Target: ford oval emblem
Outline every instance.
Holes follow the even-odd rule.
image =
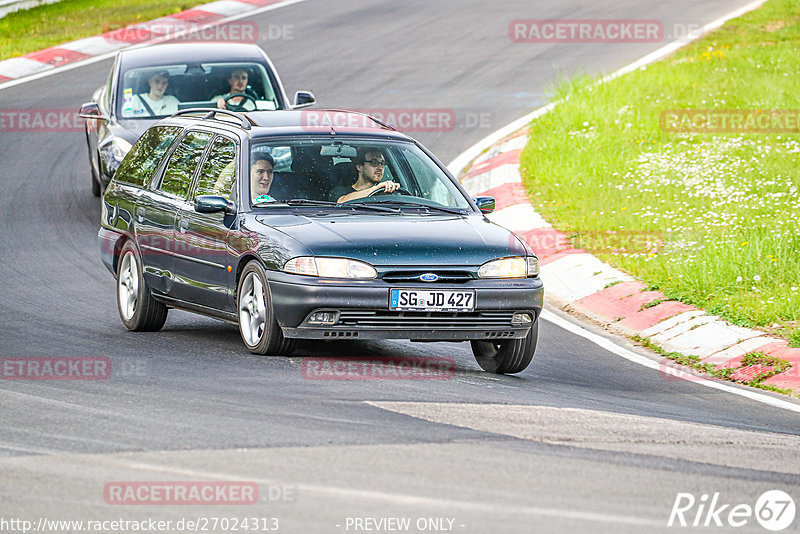
[[[438,280],[439,276],[433,273],[426,273],[421,275],[420,275],[419,279],[422,281],[427,282],[434,282]]]

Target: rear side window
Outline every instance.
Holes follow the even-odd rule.
[[[143,134],[120,165],[115,174],[114,180],[138,186],[143,186],[148,183],[154,171],[158,166],[170,146],[181,130],[181,127],[166,126],[152,127]]]
[[[180,198],[185,198],[189,190],[195,170],[211,137],[211,133],[201,132],[189,132],[182,140],[171,156],[159,189],[164,192]]]
[[[232,187],[235,182],[236,166],[236,148],[233,141],[224,137],[217,137],[212,145],[208,155],[199,175],[195,196],[206,195],[219,195],[229,199],[232,191]]]

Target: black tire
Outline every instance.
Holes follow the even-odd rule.
[[[239,330],[244,343],[250,352],[261,355],[273,355],[277,356],[290,354],[294,347],[294,340],[284,337],[273,312],[271,296],[265,270],[258,261],[253,260],[246,265],[240,276],[237,288],[237,302]]]
[[[485,371],[498,374],[513,374],[521,372],[527,368],[532,360],[536,349],[538,338],[538,319],[532,326],[526,337],[518,339],[511,339],[497,342],[472,340],[471,344],[472,350],[478,364]]]
[[[101,195],[101,186],[97,180],[92,176],[91,181],[92,188],[92,192],[93,196],[98,197],[102,196]]]
[[[99,174],[95,172],[95,167],[92,154],[90,153],[89,157],[90,169],[90,175],[92,192],[93,196],[97,197],[101,196],[102,190],[100,182],[100,178]],[[98,162],[97,168],[98,172],[100,167]]]
[[[136,249],[132,242],[128,241],[121,250],[117,271],[117,301],[119,314],[124,325],[131,331],[157,331],[162,328],[167,318],[168,308],[162,303],[154,299],[144,279],[143,274],[142,264]]]

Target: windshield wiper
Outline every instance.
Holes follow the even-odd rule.
[[[432,206],[408,201],[396,200],[383,200],[378,202],[381,204],[388,204],[400,206],[419,208],[429,210],[433,210],[458,215],[466,215],[467,213],[465,209],[452,208],[441,206]],[[362,203],[362,205],[369,205],[374,206],[375,204]]]
[[[277,205],[302,206],[334,207],[366,210],[390,213],[401,213],[399,209],[386,206],[369,205],[358,203],[346,204],[329,201],[297,198],[281,202],[265,202],[254,204],[254,206],[261,207],[265,207]]]

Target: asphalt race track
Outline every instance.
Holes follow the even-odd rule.
[[[235,326],[174,310],[160,333],[128,333],[117,315],[113,278],[100,263],[97,242],[99,200],[91,195],[86,147],[81,132],[0,132],[0,356],[108,356],[115,371],[108,381],[0,381],[0,518],[85,520],[226,517],[278,518],[280,533],[359,532],[355,519],[411,518],[412,532],[668,532],[667,522],[678,493],[719,495],[719,503],[753,505],[764,491],[778,489],[800,500],[800,420],[798,414],[687,381],[668,379],[544,321],[534,364],[518,376],[495,376],[480,372],[467,343],[355,342],[302,343],[292,358],[259,358],[246,352]],[[493,131],[547,102],[552,82],[566,74],[612,72],[666,43],[675,24],[690,26],[709,22],[748,2],[737,0],[484,2],[411,0],[401,2],[309,0],[253,17],[262,29],[261,45],[272,58],[290,95],[301,89],[313,89],[320,106],[371,109],[441,108],[454,111],[457,126],[446,132],[410,132],[446,162]],[[513,19],[592,19],[660,19],[667,31],[665,42],[644,44],[523,44],[510,41],[507,27]],[[259,503],[234,506],[120,506],[106,503],[103,490],[110,481],[249,481],[259,485]],[[310,380],[300,371],[304,356],[454,356],[458,372],[447,380]],[[0,109],[77,109],[107,77],[110,59],[0,90]],[[737,532],[764,532],[753,517]],[[271,40],[269,27],[292,28]]]

